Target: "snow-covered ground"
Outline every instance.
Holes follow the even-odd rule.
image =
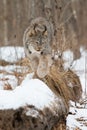
[[[16,70],[20,72],[21,71],[21,67],[20,66],[12,65],[8,65],[6,66],[0,66],[0,109],[9,108],[17,108],[20,106],[25,105],[29,103],[36,106],[38,108],[42,109],[46,106],[51,105],[51,102],[54,100],[55,96],[51,90],[41,81],[37,79],[32,79],[33,72],[32,74],[27,75],[21,83],[22,84],[18,85],[18,80],[16,76],[12,73]],[[79,105],[81,104],[77,104],[77,106],[75,106],[75,103],[71,102],[70,113],[67,118],[67,130],[87,130],[87,105],[85,104]],[[85,98],[86,94],[86,82],[87,78],[86,74],[87,66],[86,60],[87,58],[87,52],[82,49],[81,48],[81,53],[82,55],[80,59],[73,62],[73,54],[69,51],[64,53],[64,59],[66,60],[65,69],[67,69],[72,63],[72,69],[76,71],[76,72],[80,78],[83,90],[83,98]],[[24,57],[25,57],[24,50],[22,47],[1,47],[0,50],[0,60],[4,60],[12,62],[14,62]],[[13,91],[9,90],[6,90],[6,88],[9,89],[10,86],[12,90]],[[41,102],[38,101],[41,100]]]
[[[86,84],[87,78],[87,51],[85,51],[85,50],[81,48],[80,50],[81,52],[81,58],[73,62],[73,54],[69,51],[70,52],[65,52],[65,54],[64,55],[67,62],[65,64],[65,68],[70,67],[71,63],[73,65],[71,66],[74,71],[76,71],[76,72],[80,79],[82,85],[83,93],[82,98],[86,100],[87,98],[86,99],[87,93],[87,82]],[[87,130],[87,104],[84,103],[81,104],[83,105],[77,104],[77,105],[76,107],[75,103],[71,102],[70,113],[68,116],[67,121],[67,130]],[[87,101],[85,102],[87,103]]]
[[[1,59],[7,61],[14,62],[24,57],[25,56],[24,49],[23,47],[12,47],[6,46],[8,47],[1,47],[0,50],[0,61]]]
[[[36,108],[41,109],[45,108],[43,107],[48,107],[52,101],[54,101],[55,96],[49,88],[41,81],[37,79],[32,79],[33,74],[28,74],[30,75],[27,75],[25,79],[23,81],[20,86],[17,86],[14,90],[10,91],[12,90],[7,91],[9,90],[0,90],[0,109],[10,108],[11,110],[11,108],[15,109],[20,107],[21,106],[30,105],[36,106]],[[41,102],[39,101],[40,99],[41,101]]]

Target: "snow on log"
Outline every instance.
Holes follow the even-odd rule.
[[[49,89],[47,85],[40,80],[38,79],[32,79],[33,74],[30,74],[26,76],[26,77],[23,81],[20,86],[13,90],[0,90],[0,129],[3,130],[60,130],[60,129],[64,130],[66,126],[66,117],[68,113],[68,105],[66,108],[64,97],[63,99],[60,95],[58,96],[57,96]]]

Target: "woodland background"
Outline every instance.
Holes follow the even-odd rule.
[[[15,46],[23,46],[23,34],[25,30],[29,25],[29,22],[34,18],[41,16],[46,18],[52,22],[54,26],[55,32],[56,32],[60,24],[63,23],[65,28],[66,29],[65,34],[66,35],[70,34],[70,39],[72,36],[72,32],[75,34],[78,41],[78,44],[76,48],[74,48],[78,50],[80,45],[85,45],[86,49],[87,47],[87,0],[0,0],[0,46],[10,46],[8,45]],[[70,40],[69,38],[68,42]]]

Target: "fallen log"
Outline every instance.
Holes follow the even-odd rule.
[[[49,72],[45,77],[41,79],[36,75],[34,75],[34,73],[26,77],[20,86],[19,86],[14,90],[0,90],[0,130],[66,130],[66,120],[69,110],[69,101],[72,100],[76,102],[77,101],[80,99],[82,91],[80,82],[79,78],[74,72],[70,70],[66,71],[62,71],[60,72],[56,66],[52,65]],[[16,108],[14,105],[16,102]]]
[[[6,110],[1,111],[0,109],[0,129],[3,130],[58,130],[56,129],[60,130],[64,130],[66,127],[66,125],[65,114],[60,114],[60,118],[58,112],[57,113],[56,111],[56,115],[47,108],[47,110],[45,107],[44,111],[38,110],[33,107],[35,106],[26,106],[26,108],[20,108],[16,110],[11,109],[7,110]],[[32,114],[35,113],[38,115],[36,117]],[[28,116],[28,113],[32,113],[30,114]],[[57,108],[55,108],[56,110],[57,111]]]
[[[19,87],[18,87],[14,90],[0,90],[0,96],[1,94],[0,103],[0,130],[62,130],[66,129],[66,116],[67,118],[69,108],[65,104],[65,99],[59,95],[60,96],[56,95],[47,87],[48,86],[38,79],[29,79],[29,77],[28,75]],[[15,104],[17,105],[14,105]]]

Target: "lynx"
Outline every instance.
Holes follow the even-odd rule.
[[[26,29],[24,33],[23,40],[25,51],[26,54],[30,61],[32,70],[41,78],[45,76],[48,72],[49,67],[52,63],[51,55],[52,49],[52,43],[53,35],[54,31],[53,33],[53,28],[52,24],[45,19],[45,18],[40,17],[38,18],[37,18],[31,21],[30,26]]]

